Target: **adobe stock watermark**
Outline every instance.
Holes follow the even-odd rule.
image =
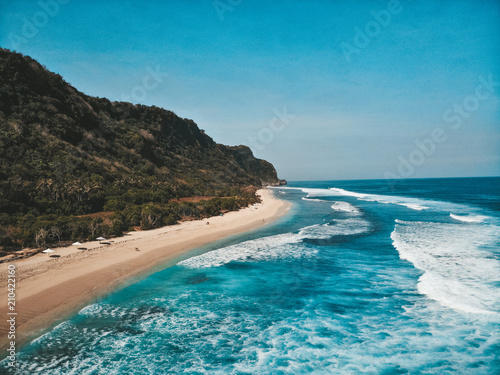
[[[487,79],[482,76],[478,77],[479,82],[476,87],[473,94],[467,96],[461,103],[455,104],[444,112],[442,118],[446,124],[452,124],[448,128],[439,126],[433,129],[428,137],[422,140],[418,139],[414,141],[416,147],[409,153],[407,157],[398,156],[399,164],[396,173],[388,171],[384,173],[384,178],[387,179],[392,190],[394,190],[395,180],[399,180],[411,177],[419,166],[423,165],[427,159],[431,157],[437,149],[439,144],[446,142],[449,137],[450,130],[458,130],[463,125],[464,121],[470,118],[473,113],[480,109],[481,103],[488,99],[495,93],[495,89],[500,86],[500,83],[493,80],[493,76],[490,73]]]
[[[60,6],[68,4],[71,0],[41,0],[37,2],[40,9],[34,13],[30,18],[22,17],[23,25],[18,33],[13,32],[9,33],[8,38],[9,41],[13,50],[17,50],[22,45],[28,43],[28,41],[38,35],[39,31],[47,25],[51,19],[57,16],[60,11]]]
[[[224,17],[225,13],[229,12],[233,12],[235,8],[241,4],[243,0],[214,0],[212,4],[220,20],[220,21],[224,21]]]
[[[352,60],[351,56],[354,54],[360,54],[362,50],[366,49],[375,38],[390,25],[393,16],[400,14],[403,10],[403,6],[401,5],[399,0],[389,0],[386,8],[378,11],[373,10],[369,12],[373,20],[368,21],[362,29],[357,26],[354,28],[355,34],[352,43],[344,42],[340,43],[340,48],[344,56],[349,64]]]
[[[256,136],[249,136],[247,145],[253,150],[262,151],[266,145],[270,144],[275,138],[275,134],[283,131],[290,122],[297,116],[287,113],[287,107],[284,107],[282,111],[276,109],[272,110],[275,115],[270,121],[268,126],[260,129]]]
[[[105,135],[110,133],[109,124],[102,120],[100,120],[97,127],[87,132],[84,137],[75,148],[71,147],[68,151],[65,162],[61,163],[55,163],[54,168],[56,172],[57,180],[64,181],[67,174],[71,173],[78,168],[74,160],[78,160],[78,155],[82,152],[90,153],[105,139]],[[128,94],[122,95],[122,99],[126,102],[134,101],[139,102],[144,101],[147,97],[148,92],[157,89],[164,80],[169,74],[160,70],[160,66],[157,65],[154,69],[150,67],[146,67],[147,72],[142,79],[139,84],[133,87]],[[115,116],[120,120],[126,119],[130,113],[130,107],[127,103],[113,102],[111,109]]]
[[[7,286],[8,296],[7,301],[8,305],[7,320],[8,330],[7,337],[9,346],[7,350],[8,355],[7,358],[9,367],[15,367],[17,359],[16,358],[16,318],[17,314],[16,305],[16,266],[11,264],[12,265],[8,265],[8,273]]]
[[[169,74],[165,72],[160,71],[160,67],[157,65],[154,71],[149,65],[146,69],[148,73],[145,75],[141,81],[141,84],[133,87],[130,93],[122,96],[122,100],[129,102],[133,101],[140,102],[145,100],[149,91],[152,91],[159,87],[159,86]]]

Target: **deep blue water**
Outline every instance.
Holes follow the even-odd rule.
[[[477,179],[448,179],[406,180],[391,187],[384,181],[297,182],[275,190],[275,194],[294,203],[291,214],[264,229],[223,241],[193,252],[191,257],[87,307],[19,352],[18,374],[409,374],[500,374],[500,178]]]

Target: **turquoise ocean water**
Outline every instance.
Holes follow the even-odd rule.
[[[231,238],[196,251],[176,265],[156,273],[89,306],[18,352],[18,374],[486,374],[500,374],[500,178],[407,180],[390,187],[385,181],[291,182],[287,187],[273,189],[276,195],[295,204],[289,215],[263,229]],[[7,373],[5,361],[0,364],[0,372]]]

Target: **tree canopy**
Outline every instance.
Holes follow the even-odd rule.
[[[263,184],[280,183],[274,167],[266,161],[255,158],[250,149],[244,146],[232,147],[218,144],[196,125],[192,120],[184,119],[165,109],[109,100],[85,95],[67,83],[57,74],[51,72],[29,57],[0,48],[0,243],[5,248],[40,245],[67,239],[84,239],[103,234],[118,234],[133,227],[146,229],[173,224],[184,217],[204,217],[235,209],[256,201],[255,189]],[[180,198],[211,197],[183,203]],[[98,224],[91,215],[105,211]]]

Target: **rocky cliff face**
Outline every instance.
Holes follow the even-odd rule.
[[[287,181],[278,179],[276,170],[272,164],[264,160],[256,159],[253,155],[252,151],[247,146],[237,146],[233,147],[225,146],[226,152],[230,154],[243,169],[249,174],[259,176],[265,185],[285,185]]]

